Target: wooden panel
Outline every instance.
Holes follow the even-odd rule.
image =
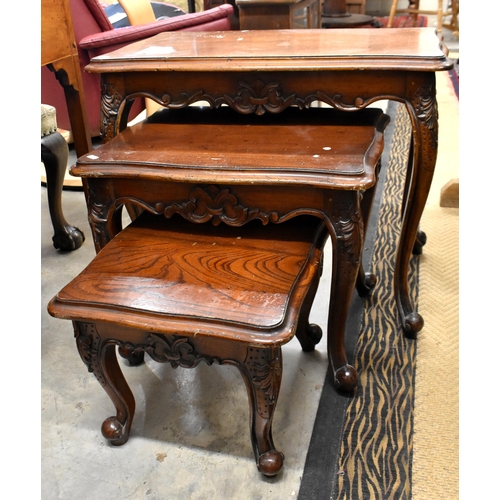
[[[41,9],[41,66],[46,65],[71,55],[77,55],[77,50],[74,35],[73,27],[68,0],[42,0]]]

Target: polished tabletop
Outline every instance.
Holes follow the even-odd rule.
[[[447,50],[434,28],[405,28],[392,30],[382,29],[352,29],[330,30],[319,29],[226,31],[222,32],[166,32],[92,59],[87,71],[101,73],[132,71],[231,71],[310,70],[375,69],[426,71],[437,71],[449,69],[453,66],[447,58]]]

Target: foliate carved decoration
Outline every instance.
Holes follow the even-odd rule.
[[[100,366],[98,359],[101,347],[100,345],[101,341],[100,337],[94,324],[82,322],[74,322],[74,328],[77,347],[79,353],[82,360],[87,367],[89,372],[94,374],[102,386],[106,386],[106,380],[101,373]]]
[[[282,373],[282,360],[280,348],[266,348],[248,347],[247,354],[244,364],[249,374],[252,384],[255,388],[259,389],[256,393],[258,413],[264,418],[270,418],[274,410],[278,396]]]
[[[279,84],[275,83],[266,84],[260,80],[256,80],[251,84],[240,82],[240,87],[236,97],[233,98],[228,95],[224,96],[225,102],[233,109],[241,113],[247,114],[254,113],[257,115],[262,115],[267,111],[274,113],[278,113],[290,106],[299,102],[295,94],[285,97]]]
[[[343,102],[343,96],[340,94],[336,94],[331,97],[323,92],[319,91],[305,99],[306,104],[309,108],[311,102],[316,101],[322,102],[338,110],[345,111],[355,111],[360,110],[381,99],[387,99],[385,100],[395,99],[395,97],[388,95],[367,99],[360,97],[355,98],[352,103]]]
[[[109,239],[108,229],[108,221],[109,213],[111,206],[110,202],[106,204],[97,202],[93,197],[89,197],[88,204],[88,220],[95,240],[102,248]]]
[[[438,138],[438,110],[436,96],[436,90],[434,85],[428,84],[418,88],[414,98],[414,107],[417,118],[425,127],[429,132],[427,140],[431,142],[431,147],[435,150],[437,150]]]
[[[221,97],[214,97],[201,90],[189,95],[185,93],[181,94],[181,98],[176,100],[168,94],[164,94],[160,97],[147,93],[141,93],[140,95],[147,97],[170,109],[179,109],[200,101],[207,101],[212,108],[219,108],[222,104],[227,105],[239,113],[262,115],[266,112],[279,113],[291,106],[295,106],[300,109],[309,108],[313,102],[323,102],[337,109],[345,111],[355,111],[366,107],[379,99],[394,99],[394,96],[379,96],[367,99],[360,97],[356,97],[351,104],[343,101],[343,96],[339,94],[331,96],[321,91],[314,92],[303,98],[299,97],[295,94],[285,95],[279,82],[266,83],[259,79],[251,83],[240,81],[235,95],[225,94]],[[132,94],[128,98],[138,97],[140,94]]]
[[[147,204],[135,198],[121,198],[116,202],[121,204],[130,203],[138,205],[149,212],[157,215],[162,214],[168,219],[177,213],[190,222],[201,223],[210,221],[216,226],[223,222],[231,226],[241,226],[252,220],[258,219],[264,224],[282,222],[293,215],[280,216],[277,212],[266,213],[257,208],[249,208],[240,204],[238,198],[226,188],[211,185],[203,187],[198,186],[191,191],[188,201],[166,205],[162,202]]]
[[[93,234],[96,241],[100,241],[106,234],[106,228],[108,221],[108,215],[109,207],[101,203],[97,203],[93,200],[89,200],[89,224]]]
[[[333,225],[337,241],[341,241],[345,249],[344,255],[348,255],[346,263],[341,265],[351,265],[358,266],[360,262],[360,257],[362,253],[362,241],[363,221],[359,203],[354,204],[351,200],[339,204],[339,208],[334,211],[331,216],[331,221]]]
[[[180,214],[187,220],[201,223],[211,220],[215,226],[219,225],[221,221],[231,226],[239,226],[255,219],[259,220],[266,225],[269,221],[276,222],[280,218],[276,212],[268,214],[262,213],[258,208],[250,209],[239,204],[237,197],[230,193],[229,189],[222,189],[217,186],[212,185],[205,188],[197,187],[191,192],[189,201],[181,204],[175,203],[165,208],[163,212],[166,217],[169,218],[176,213]]]
[[[116,135],[116,129],[118,113],[121,104],[124,98],[119,94],[114,85],[110,84],[103,84],[101,92],[101,115],[100,132],[105,141],[110,139]]]
[[[215,362],[220,364],[219,358],[210,358],[197,353],[189,338],[175,335],[159,335],[150,333],[144,350],[150,355],[152,359],[158,362],[169,362],[173,368],[181,367],[188,368],[194,368],[202,361],[210,365]]]
[[[197,102],[202,101],[208,102],[212,108],[217,108],[224,102],[223,98],[216,99],[200,90],[191,95],[182,92],[179,99],[175,100],[168,94],[164,94],[160,97],[148,92],[143,92],[129,95],[127,99],[132,99],[138,97],[144,97],[152,100],[165,107],[172,109],[181,109]]]

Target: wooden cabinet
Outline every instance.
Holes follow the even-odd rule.
[[[321,17],[319,0],[235,0],[239,10],[240,29],[256,30],[257,29],[303,29],[320,28],[320,23]]]

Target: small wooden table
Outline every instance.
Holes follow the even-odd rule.
[[[240,29],[244,30],[257,29],[308,29],[321,27],[321,21],[320,4],[319,0],[235,0],[239,10]]]
[[[402,224],[394,277],[395,294],[405,333],[412,338],[423,326],[423,320],[410,300],[408,286],[408,267],[416,239],[420,220],[431,184],[437,155],[438,114],[435,87],[435,72],[450,69],[453,64],[446,58],[446,50],[433,29],[411,28],[395,30],[288,30],[238,31],[202,33],[176,32],[164,33],[94,59],[86,70],[102,74],[102,122],[103,138],[106,142],[127,128],[128,113],[134,99],[141,96],[148,97],[171,109],[183,108],[198,102],[206,102],[213,108],[228,106],[243,114],[280,113],[290,107],[307,108],[318,102],[346,112],[356,112],[381,99],[391,99],[405,104],[413,127],[407,182],[402,209]],[[330,360],[340,386],[353,387],[357,376],[348,365],[343,346],[346,313],[355,283],[360,252],[359,213],[346,196],[346,207],[341,213],[333,212],[327,197],[317,197],[315,190],[307,190],[307,182],[301,189],[301,203],[324,213],[334,247],[333,278],[329,317],[329,342],[336,343],[336,360]],[[291,195],[276,187],[263,186],[261,198],[252,198],[252,205],[267,214],[272,212],[278,221],[288,217],[286,209]],[[89,208],[94,221],[93,230],[97,248],[108,240],[104,229],[114,221],[107,220],[100,200],[93,199]],[[251,186],[254,193],[261,179],[235,175],[231,183]],[[346,294],[336,294],[336,282],[340,279],[347,281]],[[305,108],[304,121],[309,116]]]

